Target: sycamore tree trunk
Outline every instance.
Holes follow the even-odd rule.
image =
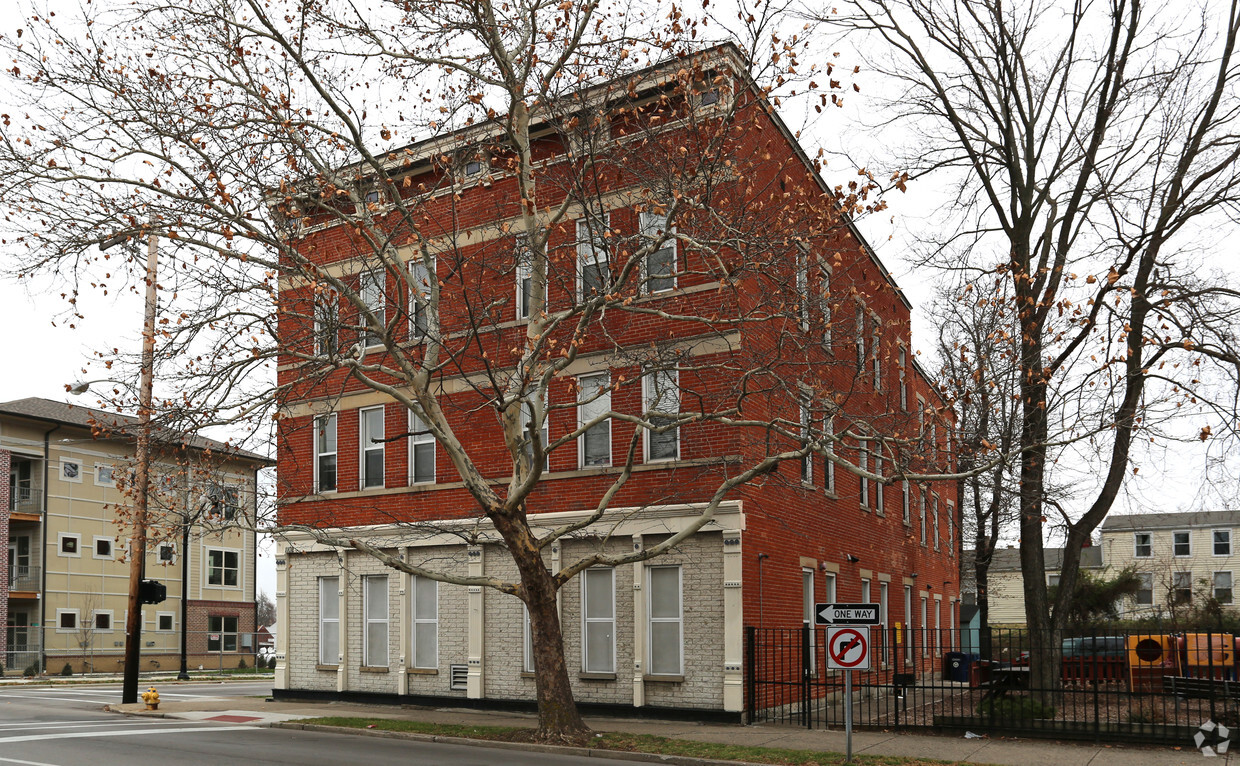
[[[539,721],[537,739],[548,742],[580,743],[589,731],[578,710],[570,683],[557,604],[558,589],[553,575],[546,567],[534,536],[523,519],[503,514],[493,514],[497,529],[506,541],[520,575],[523,600],[528,610],[530,619]]]

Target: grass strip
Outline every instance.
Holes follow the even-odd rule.
[[[771,764],[779,766],[833,766],[844,763],[843,753],[723,744],[650,735],[615,732],[599,732],[586,747],[606,750]],[[454,724],[438,724],[411,720],[344,717],[325,717],[297,720],[297,724],[304,724],[415,733],[426,735],[467,738],[494,741],[531,742],[534,729],[519,727],[477,726]],[[894,756],[854,755],[853,762],[865,766],[913,766],[961,763],[921,758],[909,758]]]

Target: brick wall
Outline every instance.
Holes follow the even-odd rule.
[[[256,630],[254,602],[213,601],[207,600],[189,600],[186,605],[186,634],[187,665],[192,668],[201,665],[205,668],[222,667],[236,667],[243,658],[248,666],[253,667],[255,648],[244,649],[239,636],[236,652],[221,652],[207,651],[210,633],[209,618],[213,616],[237,617],[238,633],[252,633]]]

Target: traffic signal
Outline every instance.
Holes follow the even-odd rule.
[[[167,594],[167,590],[165,585],[155,580],[145,579],[140,581],[139,596],[140,602],[144,604],[156,604],[161,603],[166,600]]]

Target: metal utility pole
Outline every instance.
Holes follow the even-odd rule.
[[[148,233],[148,249],[146,263],[146,284],[138,414],[138,430],[136,435],[134,484],[136,488],[133,507],[128,604],[126,616],[126,630],[122,704],[136,703],[138,699],[138,678],[140,662],[142,615],[141,584],[144,578],[147,535],[147,515],[150,465],[150,426],[153,398],[153,374],[157,292],[157,236],[153,230]],[[110,238],[101,244],[99,249],[104,250],[130,239],[127,233]]]

